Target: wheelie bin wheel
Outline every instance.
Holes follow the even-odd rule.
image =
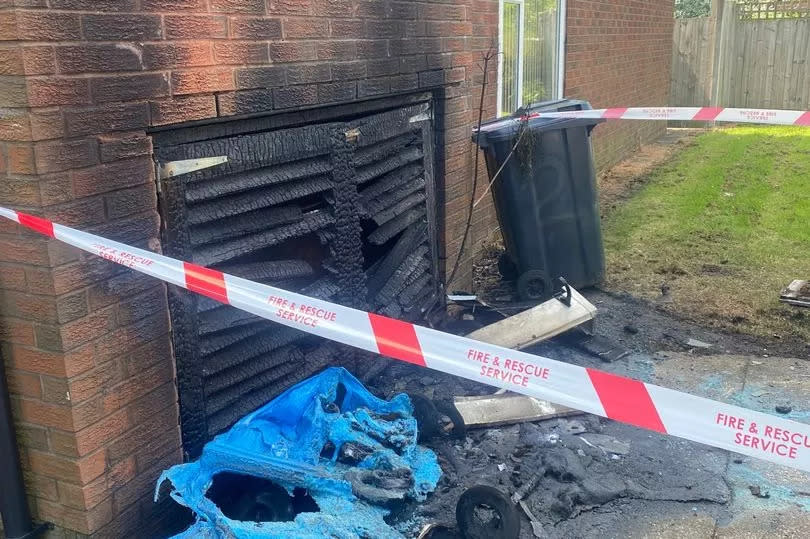
[[[457,504],[456,513],[458,527],[465,539],[518,539],[520,531],[520,515],[508,496],[495,488],[483,485],[478,485],[469,489],[462,494]]]
[[[553,284],[547,273],[541,270],[530,270],[520,275],[517,282],[517,290],[520,297],[526,300],[547,300],[553,296]]]

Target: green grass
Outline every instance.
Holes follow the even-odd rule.
[[[623,205],[608,215],[604,227],[608,266],[607,286],[652,299],[661,296],[660,287],[664,281],[670,286],[673,302],[666,307],[714,324],[756,334],[810,339],[810,313],[778,303],[779,290],[795,278],[810,279],[810,129],[786,127],[736,127],[707,133],[665,165],[653,172],[645,186]]]

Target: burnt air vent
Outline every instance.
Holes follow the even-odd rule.
[[[161,166],[174,161],[228,157],[224,163],[160,181],[161,209],[164,222],[164,249],[169,255],[213,267],[241,277],[397,317],[418,319],[437,298],[437,259],[435,199],[433,171],[433,133],[430,101],[424,101],[373,114],[291,128],[231,134],[220,126],[195,128],[199,140],[157,136],[155,154]],[[287,388],[331,363],[351,356],[352,351],[173,287],[169,292],[184,444],[189,457],[196,456],[206,441]]]

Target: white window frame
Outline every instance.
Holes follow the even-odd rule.
[[[498,59],[497,82],[497,105],[499,109],[503,96],[503,51],[504,27],[503,20],[505,3],[518,4],[520,8],[520,12],[518,56],[518,84],[517,95],[518,107],[523,106],[523,77],[525,18],[524,0],[499,0],[498,33]],[[563,97],[565,85],[565,57],[567,0],[559,0],[557,27],[557,80],[552,99],[559,99]]]

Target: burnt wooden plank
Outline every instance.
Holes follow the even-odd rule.
[[[304,213],[299,206],[275,206],[265,209],[221,219],[202,225],[192,227],[189,231],[189,238],[194,247],[219,242],[266,229],[299,221]]]
[[[426,216],[426,209],[424,203],[400,215],[381,226],[369,235],[368,240],[375,245],[382,245],[402,231],[415,223],[425,220]]]

